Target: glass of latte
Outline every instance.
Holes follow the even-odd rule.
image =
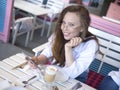
[[[44,80],[49,90],[52,90],[50,88],[52,87],[54,82],[57,71],[57,68],[55,66],[51,65],[50,65],[46,67],[44,74]]]
[[[46,82],[50,83],[54,81],[57,70],[58,69],[54,66],[50,65],[51,66],[47,66],[45,70],[44,78],[45,82]]]

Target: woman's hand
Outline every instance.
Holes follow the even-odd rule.
[[[39,56],[33,56],[31,59],[34,63],[38,65],[40,63],[38,57]]]
[[[36,58],[35,56],[31,58],[27,57],[26,56],[26,60],[28,60],[28,64],[33,68],[36,68],[38,64],[37,56]]]
[[[47,57],[43,55],[38,55],[40,56],[35,56],[30,59],[32,60],[28,60],[28,63],[31,67],[36,68],[38,64],[46,64],[48,62],[48,58]]]
[[[75,37],[73,38],[68,42],[65,44],[65,47],[72,47],[70,48],[75,47],[78,45],[82,42],[82,38],[78,37]]]

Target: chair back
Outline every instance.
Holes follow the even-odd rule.
[[[14,28],[12,29],[19,31],[17,32],[22,32],[26,30],[27,31],[32,30],[33,26],[33,17],[23,17],[25,18],[20,18],[16,20],[14,24]]]
[[[98,72],[101,72],[102,69],[102,73],[106,73],[106,75],[109,71],[110,68],[112,68],[108,66],[110,65],[114,67],[119,68],[120,68],[120,37],[116,36],[111,34],[98,29],[97,28],[89,27],[89,31],[93,34],[96,35],[99,41],[100,45],[100,49],[104,55],[103,56],[100,54],[99,53],[96,57],[96,59],[101,61],[101,63],[99,67]],[[105,63],[109,65],[103,70],[103,68],[105,64]]]
[[[17,36],[23,35],[23,34],[27,33],[26,37],[25,46],[25,48],[28,44],[30,33],[32,29],[33,31],[33,24],[34,26],[33,22],[34,18],[32,17],[23,17],[25,18],[20,18],[15,21],[13,26],[12,35],[12,43],[14,46]]]

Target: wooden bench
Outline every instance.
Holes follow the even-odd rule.
[[[94,61],[93,59],[93,61],[89,68],[90,70],[89,74],[88,75],[88,80],[85,82],[89,85],[97,89],[98,88],[100,83],[103,79],[106,75],[107,76],[110,71],[114,70],[118,70],[119,67],[120,69],[120,37],[113,35],[101,30],[97,29],[98,28],[89,27],[89,31],[95,35],[96,35],[99,40],[100,45],[100,49],[104,55],[103,56],[100,54],[97,55],[95,59]]]
[[[102,57],[99,53],[96,58],[96,59],[101,60],[101,61],[109,64],[114,66],[118,68],[120,68],[120,37],[113,35],[98,29],[97,28],[89,27],[89,31],[95,35],[96,35],[99,40],[100,45],[100,49],[104,55],[103,54],[103,59]]]

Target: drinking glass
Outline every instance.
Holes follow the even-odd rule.
[[[52,90],[52,86],[54,85],[55,75],[56,77],[57,68],[55,66],[51,65],[50,65],[46,67],[44,74],[44,80],[46,84],[46,87],[50,90]]]

